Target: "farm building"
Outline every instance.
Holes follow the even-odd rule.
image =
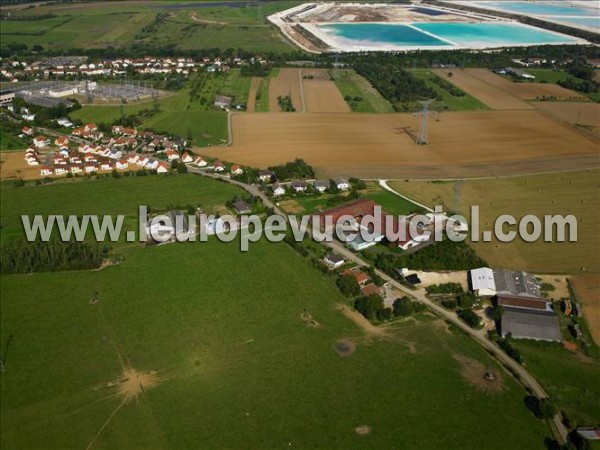
[[[520,308],[506,307],[502,316],[501,323],[501,332],[503,337],[509,334],[514,338],[519,339],[529,339],[549,341],[561,341],[558,319],[553,311],[538,311],[526,308]]]
[[[511,271],[503,269],[477,268],[470,271],[469,278],[473,292],[482,296],[492,296],[498,294],[503,294],[530,297],[540,297],[539,281],[532,275],[522,271]]]

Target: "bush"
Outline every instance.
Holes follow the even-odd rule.
[[[380,314],[379,312],[383,307],[383,300],[378,294],[373,294],[367,297],[360,297],[355,301],[354,305],[355,309],[361,313],[364,317],[371,321],[378,319]]]
[[[444,308],[452,310],[456,309],[457,305],[457,301],[455,299],[451,298],[444,298],[441,303]]]
[[[393,304],[393,312],[394,316],[407,316],[413,313],[413,305],[410,299],[406,296],[396,299]]]
[[[448,282],[450,283],[444,283],[435,285],[427,286],[426,290],[428,294],[456,294],[463,293],[463,289],[461,283]]]
[[[355,278],[351,275],[345,275],[340,277],[336,280],[336,284],[344,296],[349,297],[349,298],[354,297],[360,294],[360,287],[358,283]]]
[[[481,320],[480,316],[476,314],[473,310],[469,309],[461,309],[457,311],[457,315],[466,323],[472,328],[481,328]]]

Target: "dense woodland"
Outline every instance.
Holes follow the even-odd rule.
[[[3,244],[0,253],[0,274],[16,274],[40,272],[50,272],[76,270],[86,270],[99,268],[108,251],[108,247],[97,243],[77,242],[64,242],[54,238],[47,242],[39,240],[32,242],[21,240],[11,241]]]

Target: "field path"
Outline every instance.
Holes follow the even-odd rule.
[[[247,112],[255,112],[256,104],[256,98],[261,81],[261,78],[257,77],[252,77],[251,84],[248,96],[247,103]]]

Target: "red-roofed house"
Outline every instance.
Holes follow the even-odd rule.
[[[225,165],[221,162],[219,161],[215,161],[213,164],[213,170],[216,172],[221,172],[225,170]]]
[[[69,142],[68,138],[63,136],[59,136],[54,140],[55,145],[60,146],[58,147],[68,146]]]
[[[33,143],[36,148],[40,148],[47,147],[50,143],[50,141],[46,136],[42,135],[38,135],[33,139]]]
[[[235,164],[231,166],[231,174],[234,175],[239,175],[243,174],[243,170],[239,165]]]
[[[29,136],[33,135],[34,131],[33,128],[26,126],[21,129],[22,133]]]
[[[115,165],[118,170],[124,170],[128,168],[128,161],[124,159],[120,159],[122,160],[117,161]]]
[[[184,163],[189,163],[193,161],[193,158],[188,154],[190,153],[185,152],[182,154],[182,158],[181,158]]]

